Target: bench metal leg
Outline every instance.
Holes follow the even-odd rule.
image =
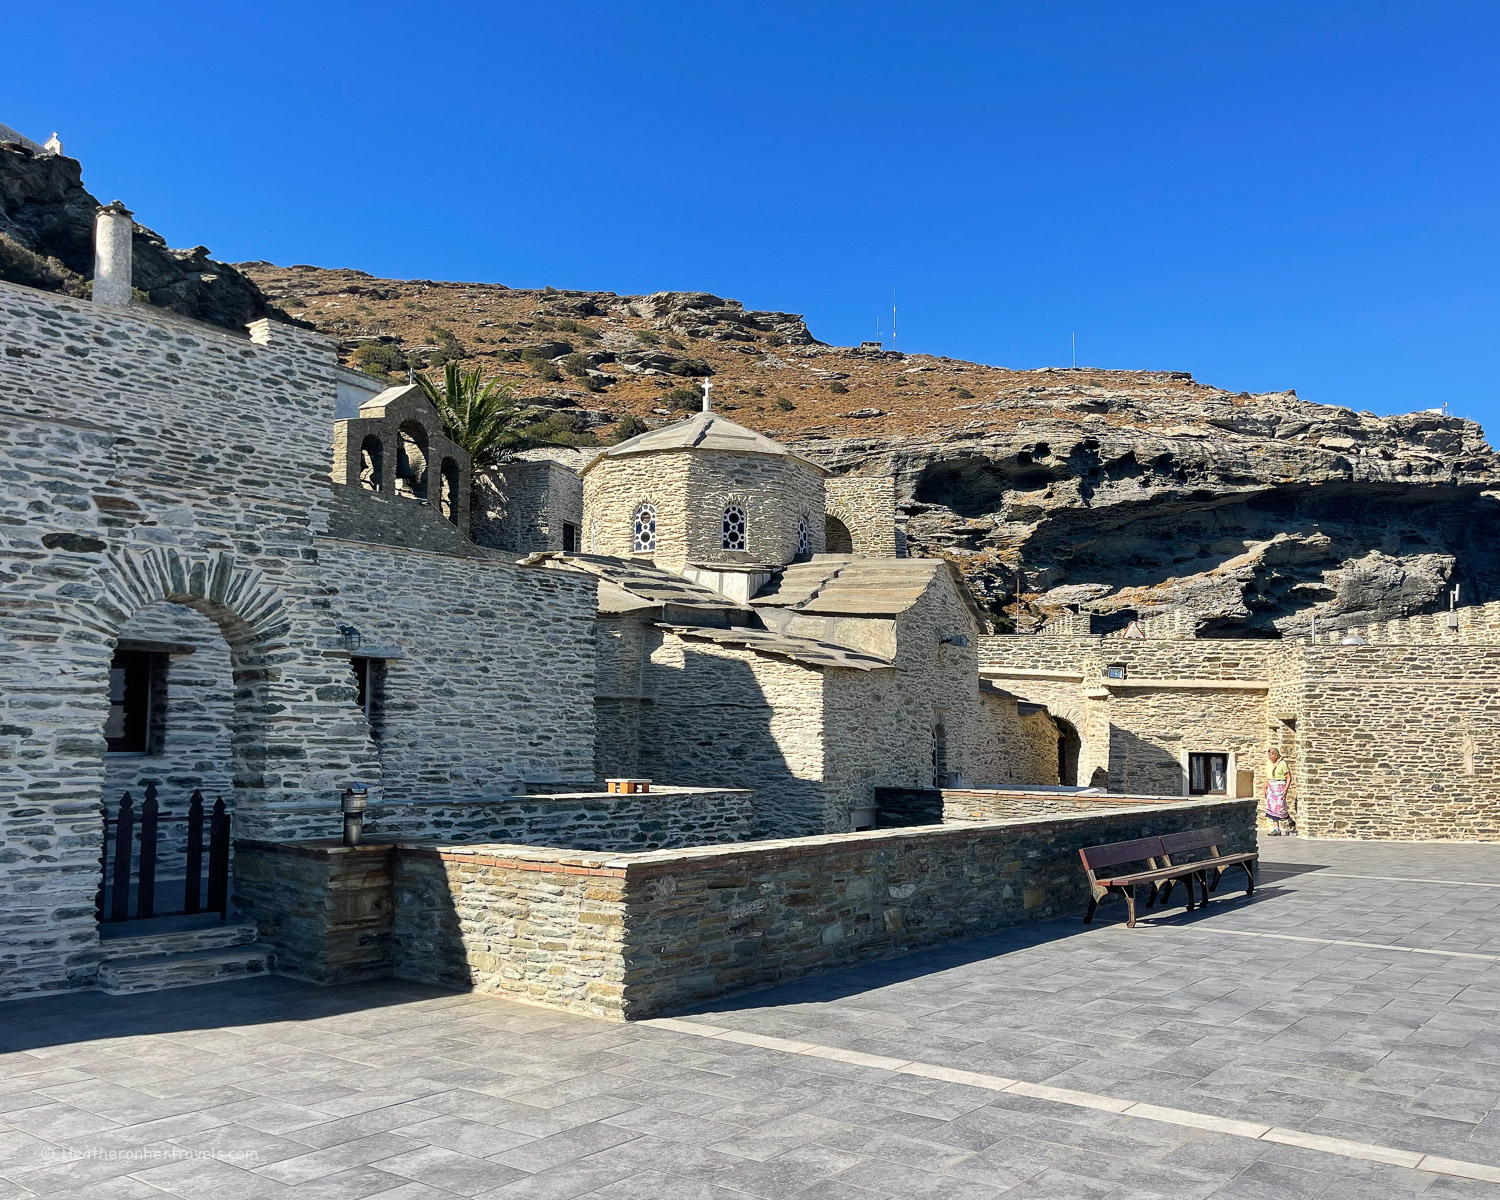
[[[1099,899],[1091,895],[1084,920],[1084,924],[1091,924],[1098,907]]]
[[[1133,928],[1136,923],[1135,896],[1135,884],[1129,884],[1126,888],[1124,893],[1128,911],[1127,928]]]
[[[1247,862],[1243,864],[1246,871],[1247,877],[1246,895],[1252,895],[1255,888],[1255,863],[1251,862]]]

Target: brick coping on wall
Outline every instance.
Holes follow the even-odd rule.
[[[1143,806],[1182,803],[1187,797],[1149,794],[1064,792],[1044,788],[1026,789],[999,787],[959,788],[934,789],[883,789],[891,791],[925,791],[943,796],[987,798],[1038,799],[1042,798],[1081,804],[1096,804],[1102,807],[1122,805]],[[1206,801],[1238,798],[1234,797],[1204,795],[1198,799]]]
[[[639,852],[591,852],[500,843],[451,843],[420,839],[381,839],[350,848],[334,840],[283,842],[242,839],[235,844],[246,849],[324,860],[351,855],[384,855],[393,852],[469,865],[620,878],[640,878],[668,872],[686,861],[706,865],[763,856],[787,859],[820,855],[832,849],[859,850],[920,840],[951,841],[1013,830],[1082,825],[1099,818],[1100,812],[1067,813],[885,829]],[[1258,806],[1257,798],[1213,797],[1198,799],[1172,799],[1157,797],[1129,797],[1137,803],[1108,803],[1109,816],[1147,814],[1168,809],[1183,811],[1216,809],[1233,805]]]
[[[711,788],[653,784],[650,792],[614,793],[600,789],[550,792],[516,792],[490,796],[461,798],[445,797],[427,797],[389,800],[375,799],[370,802],[366,817],[401,809],[429,807],[496,806],[554,802],[574,804],[591,804],[603,808],[638,805],[657,797],[687,798],[733,795],[753,796],[751,789],[727,787]],[[309,811],[338,813],[321,800],[274,804],[269,808],[276,812]]]

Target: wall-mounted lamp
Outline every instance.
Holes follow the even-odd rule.
[[[1106,678],[1117,680],[1124,680],[1127,676],[1127,665],[1122,663],[1113,663],[1105,666],[1104,673]]]
[[[339,625],[337,629],[346,650],[353,654],[360,648],[362,640],[360,632],[354,627],[349,625]]]
[[[343,845],[348,846],[358,846],[362,839],[363,824],[368,803],[368,786],[360,784],[352,784],[342,792],[341,805],[344,826],[343,831]]]
[[[1350,633],[1343,638],[1340,644],[1344,646],[1350,646],[1367,645],[1367,640],[1357,634]]]
[[[969,639],[967,635],[962,633],[959,633],[941,637],[940,643],[952,645],[959,648],[966,648],[969,644]]]

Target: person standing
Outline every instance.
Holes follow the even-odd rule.
[[[1283,836],[1282,823],[1287,826],[1285,833],[1289,836],[1296,835],[1296,824],[1289,811],[1287,799],[1292,777],[1290,766],[1281,756],[1277,749],[1270,749],[1267,755],[1270,765],[1269,777],[1266,784],[1265,799],[1266,816],[1273,824],[1272,836]]]

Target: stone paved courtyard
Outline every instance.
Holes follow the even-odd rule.
[[[625,1026],[397,983],[327,989],[274,978],[131,997],[84,994],[0,1005],[0,1200],[26,1196],[296,1198],[563,1197],[868,1200],[884,1197],[1007,1198],[1308,1197],[1500,1196],[1500,1185],[1454,1175],[1500,1161],[1500,882],[1500,847],[1266,841],[1263,886],[1252,901],[1226,900],[1191,918],[1176,907],[1135,929],[1065,920],[749,994],[666,1023]]]

